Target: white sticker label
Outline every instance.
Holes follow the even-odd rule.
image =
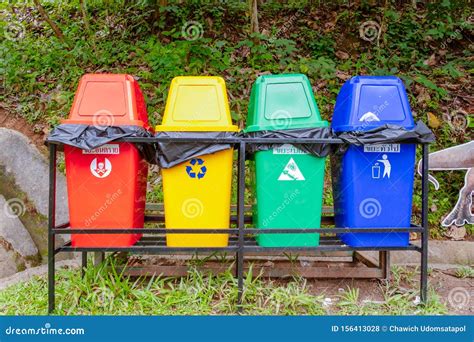
[[[90,170],[92,174],[93,175],[98,178],[104,178],[108,176],[111,173],[112,169],[112,165],[109,159],[103,157],[101,158],[97,158],[93,159],[90,165]]]
[[[362,117],[358,120],[361,122],[367,122],[380,121],[380,120],[376,114],[369,111],[369,112],[366,113],[362,115]]]
[[[280,175],[278,179],[280,181],[299,181],[306,180],[293,158],[290,158],[289,162],[288,162]]]
[[[288,154],[309,154],[306,152],[301,150],[290,144],[284,144],[280,146],[278,146],[273,148],[273,154],[287,155]]]
[[[372,179],[379,179],[390,178],[392,166],[388,158],[387,154],[382,154],[382,159],[378,159],[372,167]],[[383,173],[381,174],[382,169],[383,169]]]
[[[104,145],[92,150],[84,150],[83,149],[82,154],[111,154],[113,155],[120,154],[120,145],[118,144],[106,144]]]
[[[400,153],[400,144],[374,144],[370,145],[364,145],[364,152],[383,153]]]

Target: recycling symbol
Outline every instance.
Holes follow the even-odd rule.
[[[190,160],[189,165],[186,166],[186,171],[189,177],[191,178],[195,178],[200,179],[204,177],[207,171],[207,167],[203,165],[205,161],[199,158],[194,158]]]

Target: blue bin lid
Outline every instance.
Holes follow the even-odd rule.
[[[334,131],[338,131],[369,130],[385,124],[391,124],[400,126],[410,129],[415,127],[414,122],[405,88],[402,81],[398,77],[392,76],[355,76],[344,83],[337,97],[331,125]]]

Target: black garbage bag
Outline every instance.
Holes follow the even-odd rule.
[[[352,143],[357,146],[371,144],[385,144],[408,143],[430,143],[435,141],[435,137],[431,130],[421,121],[418,121],[414,129],[407,129],[400,126],[387,124],[368,131],[333,132],[333,136],[339,138],[346,143],[332,146],[331,165],[331,173],[333,186],[338,187],[338,183],[342,179],[341,175],[342,169],[342,162],[344,154]]]
[[[244,137],[269,139],[290,138],[322,139],[331,138],[332,134],[330,127],[318,127],[316,128],[308,128],[298,129],[263,131],[250,132],[240,134]],[[291,144],[294,146],[306,152],[314,155],[318,157],[325,157],[330,153],[331,149],[330,144],[325,143],[317,144]],[[271,149],[273,147],[281,146],[283,144],[267,144],[264,143],[260,144],[249,144],[248,149],[249,153],[254,153],[258,151],[263,151]]]
[[[333,132],[333,136],[339,138],[347,144],[339,145],[340,146],[335,145],[338,152],[341,153],[345,152],[351,143],[358,146],[370,144],[405,143],[430,143],[435,141],[435,137],[431,130],[421,121],[418,121],[414,129],[408,129],[396,125],[386,124],[371,130],[363,131]]]
[[[46,143],[50,142],[61,143],[79,148],[85,150],[91,150],[121,138],[128,137],[153,137],[153,134],[144,128],[139,126],[95,126],[83,124],[61,124],[54,128],[47,138]],[[135,144],[142,155],[149,163],[156,164],[156,150],[154,144],[142,144]]]
[[[159,166],[163,168],[169,168],[199,156],[215,153],[224,150],[232,148],[232,144],[226,143],[221,144],[217,143],[217,139],[223,139],[236,137],[238,133],[232,132],[188,132],[166,131],[161,131],[156,134],[156,137],[171,138],[201,139],[206,138],[216,140],[216,143],[205,143],[197,141],[193,142],[157,142],[156,159]]]

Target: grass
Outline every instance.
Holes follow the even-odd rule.
[[[191,271],[185,278],[144,278],[132,279],[115,272],[112,266],[110,272],[106,272],[106,266],[111,266],[110,262],[97,270],[90,266],[86,271],[84,280],[81,279],[80,272],[76,270],[60,270],[57,275],[57,314],[66,315],[171,315],[190,315],[235,314],[237,310],[237,281],[229,271],[217,276],[204,276],[201,272]],[[278,314],[287,315],[310,314],[324,314],[320,296],[309,295],[304,281],[293,281],[284,286],[280,286],[273,282],[265,282],[261,279],[248,277],[245,281],[244,310],[249,314]],[[30,282],[14,286],[0,292],[0,312],[13,315],[22,314],[30,315],[47,313],[47,288],[45,279],[37,277]],[[35,293],[33,299],[30,293]]]
[[[130,278],[116,272],[112,261],[108,260],[99,268],[88,267],[83,280],[78,269],[65,269],[57,271],[56,306],[55,314],[62,315],[230,315],[237,313],[237,282],[229,270],[217,276],[208,276],[194,270],[182,278]],[[401,290],[397,280],[380,285],[385,300],[379,302],[361,301],[358,288],[348,288],[335,297],[335,301],[326,299],[324,294],[313,294],[307,281],[303,279],[293,279],[289,281],[274,281],[251,276],[251,270],[245,281],[245,289],[243,297],[243,308],[246,315],[315,315],[338,314],[346,315],[393,314],[407,315],[414,314],[443,314],[447,312],[446,308],[434,291],[430,290],[430,301],[425,305],[418,302],[416,288]],[[0,292],[0,313],[7,315],[41,315],[47,313],[47,285],[45,277],[36,277],[30,281],[10,287]]]
[[[412,269],[399,266],[393,266],[391,274],[391,280],[382,282],[379,284],[383,299],[379,301],[367,300],[362,300],[360,297],[359,289],[347,287],[339,296],[339,300],[336,305],[342,314],[359,315],[434,315],[446,314],[448,311],[445,305],[441,302],[441,298],[433,289],[429,289],[428,301],[424,305],[420,303],[418,288],[418,284],[413,280],[417,278],[417,269]]]
[[[467,266],[463,266],[456,270],[455,276],[459,278],[474,278],[474,268]]]

